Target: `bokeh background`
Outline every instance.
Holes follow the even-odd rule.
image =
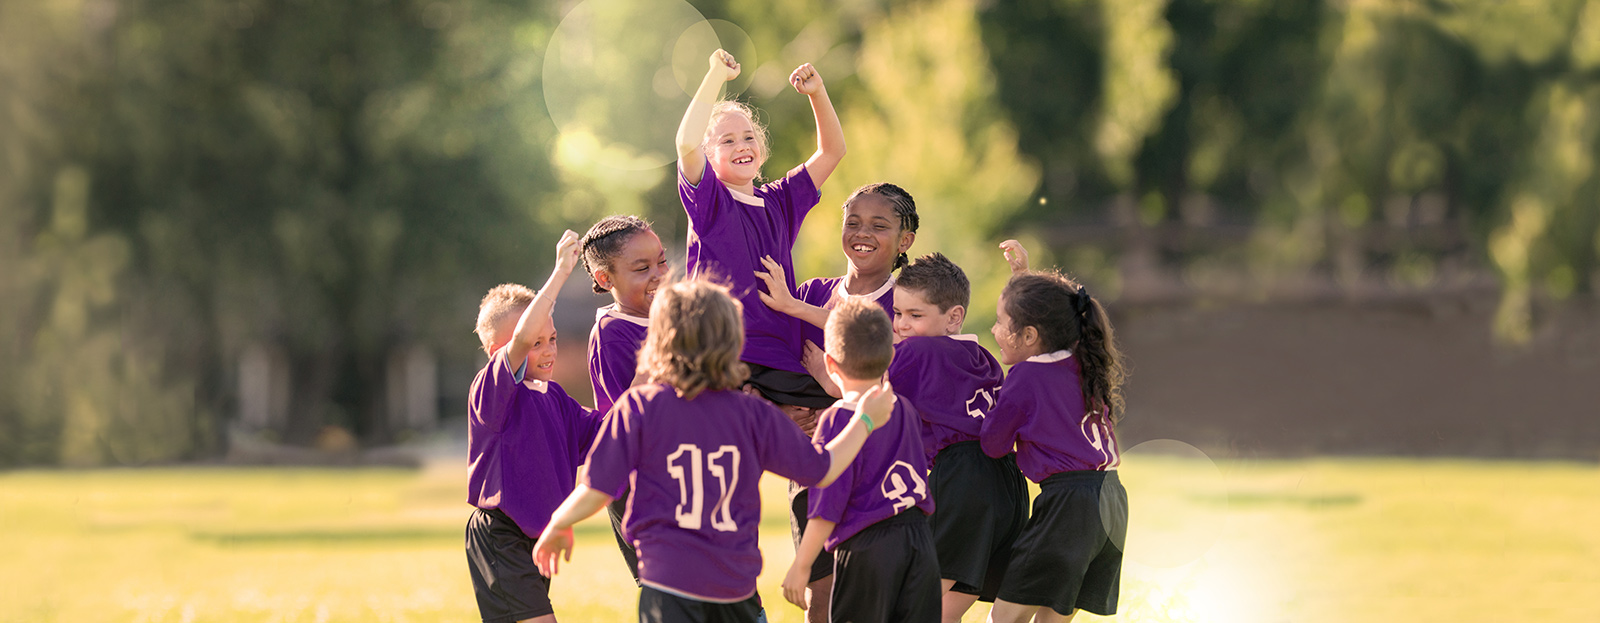
[[[858,0],[509,2],[498,0],[0,0],[0,470],[7,501],[0,522],[21,543],[49,524],[63,543],[139,523],[183,530],[189,547],[312,548],[288,568],[316,565],[329,543],[390,552],[419,544],[449,552],[461,505],[450,462],[462,463],[466,391],[483,358],[471,330],[479,296],[497,282],[543,283],[559,233],[619,212],[646,216],[679,258],[686,231],[672,173],[671,137],[711,48],[727,47],[745,66],[730,91],[759,108],[774,137],[765,175],[776,178],[815,149],[808,103],[784,82],[798,63],[815,63],[843,122],[849,150],[794,250],[800,279],[842,274],[838,207],[856,185],[890,180],[915,195],[923,224],[912,255],[940,250],[964,266],[975,287],[967,330],[987,336],[1006,269],[995,244],[1019,237],[1042,265],[1080,277],[1109,307],[1131,366],[1123,445],[1153,442],[1151,484],[1198,472],[1216,476],[1161,499],[1189,505],[1186,544],[1230,542],[1201,526],[1275,526],[1282,538],[1219,549],[1334,570],[1397,618],[1427,604],[1458,620],[1558,603],[1540,620],[1594,620],[1600,542],[1578,526],[1600,521],[1600,56],[1600,0]],[[289,536],[236,539],[203,526],[210,510],[257,518],[218,474],[292,498],[299,471],[214,471],[258,464],[401,466],[401,472],[316,471],[310,483],[397,477],[396,500],[426,500],[411,524],[373,533],[353,514],[327,525],[309,501]],[[207,610],[209,589],[106,592],[112,619],[393,620],[474,619],[469,597],[452,592],[411,610],[349,596],[318,615],[319,597],[234,598],[260,610]],[[599,297],[578,277],[565,290],[556,317],[564,338],[557,378],[588,403],[583,347]],[[1239,620],[1238,598],[1184,611],[1188,593],[1133,573],[1128,620]],[[78,509],[57,496],[104,486],[105,500],[137,499],[166,509],[27,523],[34,509]],[[68,619],[70,598],[12,582],[6,621]],[[1354,606],[1325,593],[1286,591],[1262,620],[1309,620]],[[1472,601],[1497,567],[1518,569],[1516,599]],[[1246,582],[1200,574],[1179,578],[1201,595]],[[1330,545],[1324,529],[1353,525],[1349,550]],[[6,569],[12,579],[34,576],[44,552]],[[1295,586],[1330,586],[1312,573]]]

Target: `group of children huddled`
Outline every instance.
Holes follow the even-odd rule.
[[[962,329],[970,300],[970,285],[962,269],[938,253],[907,261],[920,222],[910,193],[890,183],[859,188],[843,205],[842,247],[850,266],[845,276],[794,284],[791,252],[802,222],[845,153],[843,131],[815,68],[802,64],[789,79],[811,102],[818,129],[818,151],[779,180],[756,186],[767,151],[765,131],[742,103],[718,100],[722,85],[741,71],[731,55],[718,49],[677,131],[679,191],[689,222],[686,279],[674,280],[663,244],[647,223],[633,216],[606,217],[581,237],[568,230],[558,242],[555,270],[538,293],[516,285],[496,286],[483,300],[476,329],[489,359],[471,390],[469,500],[476,508],[466,529],[466,552],[484,622],[554,621],[549,582],[572,553],[572,525],[608,507],[621,550],[639,586],[639,619],[651,622],[754,622],[766,618],[755,582],[763,564],[758,545],[761,473],[769,471],[789,479],[796,554],[783,582],[783,595],[816,622],[958,621],[976,600],[994,601],[990,621],[1066,621],[1080,608],[1104,615],[1115,613],[1128,501],[1115,473],[1120,454],[1113,425],[1121,409],[1122,369],[1105,310],[1083,287],[1058,273],[1029,271],[1026,251],[1013,240],[1000,245],[1013,273],[996,305],[999,360]],[[557,336],[550,316],[556,294],[579,263],[613,303],[598,311],[587,349],[596,410],[585,409],[551,380]],[[1040,484],[1030,514],[1026,478]]]

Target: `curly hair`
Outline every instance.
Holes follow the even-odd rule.
[[[920,224],[920,220],[914,200],[906,190],[892,183],[881,182],[862,186],[854,191],[843,203],[846,208],[859,197],[865,194],[871,194],[881,197],[890,202],[896,215],[900,220],[902,231],[917,232]],[[908,255],[903,252],[897,256],[891,270],[897,270],[908,264]]]
[[[1125,405],[1120,388],[1126,380],[1125,366],[1107,314],[1100,302],[1089,295],[1084,287],[1068,277],[1056,272],[1030,271],[1011,277],[1002,294],[1014,333],[1031,326],[1038,332],[1045,352],[1069,349],[1080,364],[1084,402],[1093,413],[1098,413],[1116,423]]]
[[[653,231],[649,223],[638,217],[630,215],[618,215],[607,217],[593,225],[580,240],[581,257],[585,273],[590,276],[594,293],[604,293],[608,291],[595,281],[593,275],[595,269],[613,270],[612,262],[630,240],[637,234]]]
[[[739,360],[744,341],[742,305],[729,294],[727,287],[701,277],[674,283],[659,290],[651,306],[648,334],[639,354],[637,373],[651,383],[666,383],[672,385],[680,396],[691,400],[703,391],[714,391],[739,387],[749,377],[749,368]]]

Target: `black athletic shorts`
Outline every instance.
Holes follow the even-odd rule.
[[[808,488],[803,488],[790,481],[789,485],[790,503],[791,534],[797,552],[801,543],[804,530],[808,522]],[[813,583],[828,577],[834,573],[834,555],[826,550],[822,550],[813,562],[808,583]]]
[[[475,509],[465,529],[465,548],[475,595],[484,623],[509,623],[554,613],[549,597],[549,579],[541,575],[532,558],[532,552],[535,541],[524,534],[511,518],[497,509]]]
[[[670,593],[646,585],[641,588],[639,602],[639,623],[757,623],[761,610],[758,595],[736,603],[718,603],[695,600]]]
[[[637,586],[639,581],[638,570],[637,553],[631,544],[624,538],[622,529],[627,507],[627,503],[630,492],[625,490],[623,495],[615,500],[607,507],[607,511],[616,541],[625,563]]]
[[[832,406],[838,399],[830,396],[814,378],[806,374],[790,372],[744,361],[750,370],[751,374],[747,382],[756,389],[767,400],[780,405],[795,405],[818,409],[822,409]]]
[[[831,593],[830,620],[855,623],[933,622],[941,619],[941,590],[937,557],[925,515],[920,509],[912,508],[867,527],[835,547],[835,579]]]
[[[1048,607],[1065,616],[1080,608],[1105,617],[1115,614],[1118,599],[1120,575],[1127,524],[1127,495],[1115,472],[1087,470],[1054,474],[1040,483],[1041,493],[1033,502],[1032,515],[1013,549],[1013,556],[998,597],[1012,603]]]
[[[938,555],[941,578],[955,581],[952,591],[978,595],[981,601],[993,602],[1011,559],[1012,548],[1028,519],[1028,491],[1026,482],[1011,455],[996,459],[985,455],[977,441],[967,441],[950,445],[939,452],[928,477],[936,510],[928,520]]]

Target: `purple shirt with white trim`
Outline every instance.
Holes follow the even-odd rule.
[[[574,489],[575,473],[601,424],[601,414],[584,408],[554,382],[522,381],[522,370],[512,371],[506,362],[503,347],[478,374],[473,383],[469,401],[469,472],[468,503],[483,509],[499,509],[511,517],[529,538],[539,537],[553,512]]]
[[[631,488],[623,534],[638,553],[640,583],[695,600],[722,603],[740,602],[754,594],[763,559],[758,548],[758,526],[761,519],[760,476],[766,470],[810,486],[825,477],[831,462],[829,453],[806,438],[786,415],[764,400],[735,391],[708,391],[686,401],[668,384],[639,385],[625,393],[607,416],[588,458],[587,485],[614,498]]]
[[[1082,396],[1080,364],[1065,350],[1030,358],[1013,366],[1010,370],[996,405],[983,420],[980,440],[984,452],[992,457],[1001,457],[1015,450],[1017,463],[1023,474],[1032,481],[1039,482],[1053,474],[1067,471],[1115,469],[1120,463],[1120,451],[1114,431],[1104,415],[1088,413]]]
[[[805,375],[801,361],[801,321],[770,309],[758,296],[766,285],[753,275],[755,271],[766,271],[759,258],[767,255],[784,267],[791,295],[795,290],[792,250],[805,215],[820,201],[820,194],[804,165],[789,172],[785,177],[756,188],[754,197],[731,189],[716,177],[708,161],[698,187],[678,174],[680,197],[687,213],[689,226],[686,261],[689,276],[709,273],[727,281],[732,294],[743,303],[746,339],[740,360]]]
[[[613,304],[598,309],[588,344],[588,367],[595,398],[595,408],[602,414],[608,412],[621,394],[631,387],[636,371],[638,352],[647,334],[648,319],[623,313]]]
[[[893,320],[893,308],[895,276],[891,275],[883,286],[873,292],[861,295],[851,295],[844,289],[844,277],[810,279],[800,285],[797,290],[795,298],[813,306],[831,310],[845,300],[852,298],[870,298],[884,308],[886,314]],[[803,340],[812,342],[820,348],[825,346],[823,329],[801,320]]]
[[[1005,375],[1000,363],[979,343],[975,335],[965,334],[953,336],[910,336],[895,346],[895,356],[889,368],[889,378],[897,394],[910,398],[918,406],[923,418],[922,439],[930,467],[939,452],[951,444],[978,439],[985,416],[996,403]]]
[[[917,410],[904,396],[898,396],[890,422],[872,432],[855,459],[832,484],[826,487],[809,489],[808,517],[831,521],[838,524],[823,545],[827,551],[833,551],[839,544],[872,525],[914,507],[930,515],[935,509],[926,479],[927,469]],[[823,412],[814,433],[813,443],[822,443],[839,435],[856,415],[856,404],[841,401]]]

